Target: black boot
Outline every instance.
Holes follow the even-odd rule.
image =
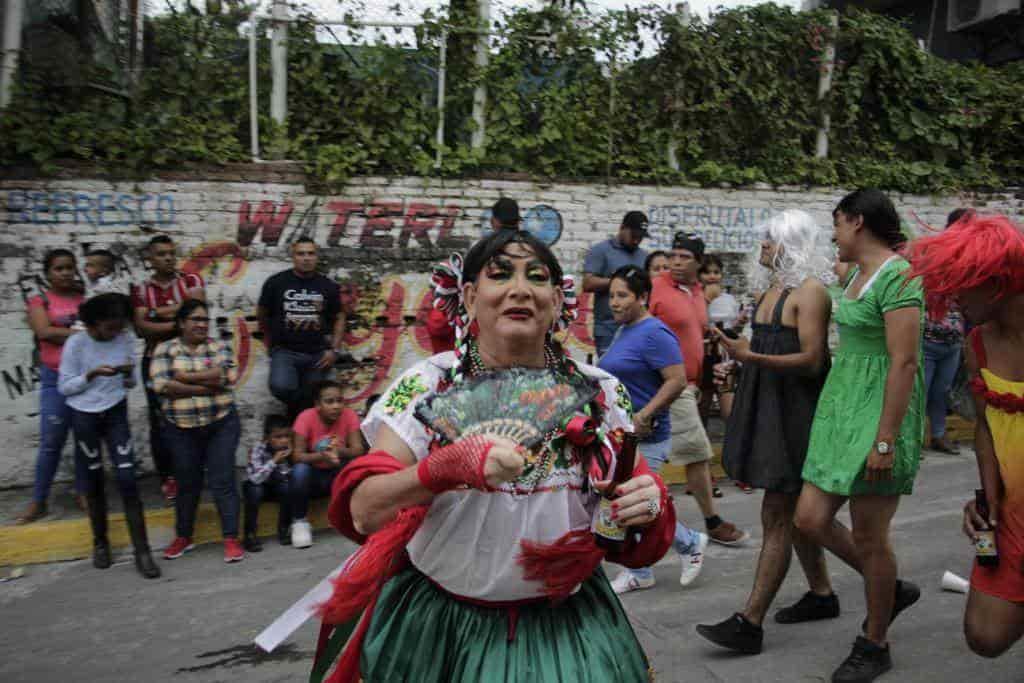
[[[87,496],[87,504],[90,522],[94,540],[93,561],[94,568],[106,569],[111,566],[111,551],[108,538],[107,517],[107,506],[102,481],[99,486],[93,485]]]
[[[137,571],[145,578],[151,579],[161,577],[161,571],[152,558],[149,546],[141,498],[124,499],[125,517],[134,550],[134,558]]]

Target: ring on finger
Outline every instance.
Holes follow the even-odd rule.
[[[658,499],[649,499],[647,502],[647,510],[649,514],[653,517],[657,517],[660,510],[660,505]]]

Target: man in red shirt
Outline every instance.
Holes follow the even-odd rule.
[[[704,253],[704,243],[697,235],[676,233],[669,259],[669,270],[654,279],[649,304],[650,313],[666,324],[678,337],[687,376],[687,387],[671,406],[672,456],[685,464],[688,487],[696,499],[704,517],[710,540],[725,545],[740,545],[750,536],[731,523],[723,520],[715,513],[712,497],[712,484],[709,463],[713,453],[699,414],[699,389],[704,353],[704,334],[708,324],[708,315],[702,288],[698,280],[698,272]]]
[[[177,270],[176,245],[168,235],[157,235],[150,240],[146,249],[146,257],[152,270],[151,278],[132,287],[132,302],[136,330],[145,341],[145,350],[141,363],[141,371],[147,397],[150,434],[150,447],[156,469],[162,480],[162,491],[168,501],[175,500],[177,493],[177,483],[174,477],[172,456],[162,437],[163,419],[160,413],[160,398],[152,391],[149,370],[152,354],[158,344],[176,335],[174,317],[183,302],[191,298],[206,301],[205,287],[202,276],[192,273],[183,273]]]

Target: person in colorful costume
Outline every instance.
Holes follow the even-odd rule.
[[[457,347],[415,364],[390,387],[362,424],[372,451],[348,465],[335,481],[329,515],[332,526],[363,545],[348,561],[322,611],[324,622],[311,681],[350,682],[416,681],[423,683],[531,680],[624,683],[650,680],[650,665],[599,564],[604,559],[635,567],[654,564],[672,544],[676,516],[663,482],[638,458],[633,477],[617,488],[617,519],[630,530],[623,551],[609,554],[596,545],[589,525],[618,451],[616,431],[631,429],[630,399],[617,380],[600,369],[571,361],[551,333],[571,320],[575,302],[570,283],[549,248],[527,232],[501,229],[476,244],[467,254],[464,271],[458,256],[435,273],[436,305],[456,319]],[[539,453],[526,452],[503,437],[471,436],[444,447],[414,416],[415,405],[429,395],[485,371],[515,367],[548,368],[558,373],[581,373],[599,384],[600,392],[584,411],[596,430],[580,430],[577,418],[549,435]]]
[[[911,248],[912,274],[921,276],[928,298],[929,310],[940,318],[955,300],[966,319],[977,326],[970,333],[965,351],[978,417],[975,432],[975,450],[990,519],[981,519],[973,499],[964,509],[964,532],[973,539],[988,522],[995,530],[999,562],[995,567],[974,566],[963,626],[968,646],[980,656],[999,657],[1024,635],[1024,351],[1024,230],[1004,216],[968,213],[941,233],[918,240]]]
[[[825,285],[833,279],[829,254],[821,238],[825,231],[804,211],[789,209],[772,217],[763,227],[762,243],[747,265],[747,282],[752,292],[761,292],[752,316],[752,339],[732,339],[719,331],[719,341],[733,359],[742,364],[733,412],[728,417],[722,455],[723,467],[732,478],[765,490],[761,510],[763,535],[754,584],[744,609],[719,623],[697,625],[697,633],[717,645],[748,655],[762,652],[764,618],[787,574],[794,549],[810,589],[798,602],[775,612],[776,623],[787,624],[839,617],[840,606],[829,575],[822,547],[797,532],[792,523],[803,482],[802,472],[816,406],[831,364],[826,342],[832,303]],[[827,548],[857,571],[861,571],[850,529],[834,520]]]
[[[840,507],[849,501],[853,536],[865,583],[868,615],[849,655],[832,676],[832,683],[868,683],[892,668],[887,632],[893,618],[920,598],[920,589],[912,583],[898,579],[896,557],[890,541],[890,524],[902,496],[911,494],[919,464],[924,418],[923,368],[920,363],[920,331],[923,321],[924,298],[919,281],[905,277],[910,264],[898,254],[906,241],[901,231],[899,215],[890,199],[877,189],[860,189],[844,197],[833,212],[834,236],[840,261],[855,263],[836,311],[841,343],[816,407],[802,474],[804,480],[795,515],[797,529],[816,543],[827,548],[835,542],[835,517]]]

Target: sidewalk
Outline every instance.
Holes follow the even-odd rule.
[[[92,551],[92,537],[88,520],[84,512],[78,509],[69,485],[54,486],[48,515],[40,521],[25,525],[15,525],[14,521],[27,505],[30,497],[30,488],[0,490],[0,566],[32,564],[88,558]],[[165,548],[174,538],[174,506],[165,501],[159,489],[159,478],[152,474],[137,481],[143,501],[150,544],[155,550]],[[114,551],[130,549],[130,541],[116,484],[108,479],[106,488],[109,511],[109,535]],[[208,491],[204,491],[197,516],[194,539],[196,545],[221,541],[219,517]],[[276,536],[277,503],[265,503],[261,508],[259,518],[259,536]],[[309,518],[315,530],[328,527],[326,517],[327,499],[311,502]]]
[[[0,490],[0,567],[88,558],[92,552],[91,533],[85,513],[78,509],[68,484],[61,484],[54,487],[50,503],[50,514],[39,522],[18,526],[13,522],[29,503],[30,492],[29,488]],[[159,490],[159,480],[154,474],[138,481],[144,504],[151,547],[161,550],[174,539],[174,506],[165,502]],[[198,545],[221,540],[219,519],[208,492],[204,491],[197,518],[194,542]],[[110,508],[110,540],[115,551],[131,548],[115,483],[107,480],[108,504]],[[723,426],[720,420],[713,418],[708,430],[716,454],[712,464],[712,476],[717,480],[726,476],[720,465],[721,443]],[[259,535],[268,537],[276,534],[277,507],[276,503],[265,503],[260,510]],[[973,425],[957,417],[951,417],[948,426],[948,435],[954,440],[969,444],[973,438]],[[326,512],[327,500],[317,500],[312,503],[309,518],[315,530],[327,528]],[[680,485],[686,482],[684,466],[668,463],[662,470],[667,485]]]

